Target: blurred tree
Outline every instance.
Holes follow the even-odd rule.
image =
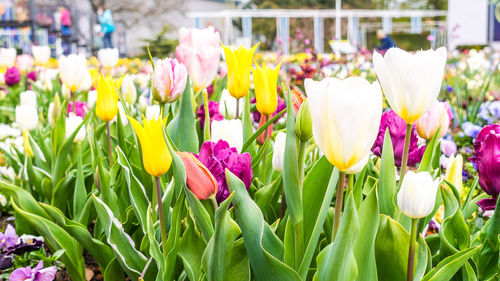
[[[160,33],[155,36],[154,38],[150,39],[146,39],[142,40],[145,46],[141,47],[142,53],[138,56],[142,59],[149,60],[149,55],[147,51],[147,47],[149,43],[150,52],[153,58],[162,58],[167,57],[173,55],[175,51],[175,47],[178,45],[178,41],[176,40],[166,38],[166,35],[170,32],[172,32],[172,28],[168,25],[163,27]]]

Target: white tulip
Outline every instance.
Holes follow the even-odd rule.
[[[16,49],[12,48],[0,48],[0,67],[10,67],[14,66],[17,53]]]
[[[439,180],[433,180],[432,176],[427,172],[420,172],[416,173],[412,171],[408,171],[405,175],[399,192],[397,198],[399,209],[408,217],[416,219],[425,217],[431,213],[435,205],[436,196],[439,185]]]
[[[51,54],[51,50],[49,46],[39,46],[33,45],[31,49],[34,60],[35,65],[46,65],[48,62],[50,58]]]
[[[70,112],[68,117],[66,118],[65,123],[66,132],[65,135],[66,139],[70,137],[81,123],[83,122],[83,118],[74,114],[74,113]],[[73,142],[78,143],[84,140],[85,139],[86,131],[85,126],[82,126],[76,135]]]
[[[239,103],[240,115],[243,110],[244,100],[244,99],[237,99],[230,95],[229,91],[225,88],[222,92],[219,105],[219,111],[225,118],[230,119],[234,119],[236,116],[236,106],[237,102]],[[227,109],[227,117],[226,114],[226,107]]]
[[[272,165],[275,170],[279,171],[283,171],[283,163],[285,151],[286,137],[286,133],[282,132],[279,132],[276,136],[274,145],[273,146],[273,152]]]
[[[240,153],[243,145],[243,128],[242,123],[240,119],[234,119],[230,120],[212,121],[211,130],[211,139],[213,142],[217,142],[222,139],[229,143],[229,147],[235,147]]]
[[[386,98],[393,111],[405,120],[408,124],[412,124],[422,115],[428,110],[431,105],[437,98],[441,87],[447,55],[446,49],[442,47],[436,50],[417,51],[414,55],[398,48],[391,48],[386,52],[384,57],[378,53],[374,51],[373,58],[374,67]]]
[[[20,129],[24,129],[31,130],[35,129],[38,123],[38,115],[36,107],[35,107],[31,105],[20,105],[16,107],[15,112],[15,117],[17,125]]]
[[[141,95],[140,97],[139,95],[139,102],[138,100],[139,108],[143,114],[146,110],[148,105],[147,97],[146,99],[145,95]]]
[[[37,101],[36,94],[34,91],[28,90],[20,93],[20,104],[23,105],[31,105],[35,107],[37,107]]]
[[[74,92],[78,91],[82,85],[86,76],[88,72],[86,64],[87,64],[85,57],[81,55],[73,54],[68,55],[70,56],[61,56],[58,61],[58,67],[61,80],[66,87],[70,90]]]
[[[78,90],[79,91],[88,91],[91,89],[92,85],[92,79],[91,75],[87,70],[84,74],[84,77],[80,86]]]
[[[342,172],[353,172],[348,169],[365,160],[377,136],[382,112],[382,96],[378,82],[371,84],[365,79],[358,77],[350,77],[343,80],[332,78],[326,78],[317,82],[310,79],[305,79],[305,87],[309,102],[313,126],[313,136],[320,149],[329,161]]]
[[[118,62],[119,56],[119,54],[118,49],[114,48],[113,49],[109,48],[104,48],[106,49],[100,49],[98,52],[98,59],[101,66],[105,68],[112,68],[116,66]]]
[[[120,91],[125,101],[130,104],[134,104],[136,100],[137,96],[136,89],[134,82],[131,76],[127,74],[123,78],[121,84]]]
[[[53,114],[54,110],[54,102],[52,102],[49,104],[48,113],[48,120],[49,124],[54,125],[54,118]]]
[[[97,91],[95,90],[91,90],[93,91],[89,91],[87,95],[87,104],[89,107],[90,108],[94,106],[97,100]]]
[[[146,111],[145,116],[147,120],[157,120],[160,114],[160,106],[157,104],[149,106],[146,107]]]
[[[369,158],[369,157],[368,153],[363,159],[353,166],[349,168],[349,169],[345,171],[347,175],[348,174],[356,174],[362,171],[368,162]]]

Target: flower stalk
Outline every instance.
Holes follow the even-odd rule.
[[[108,159],[110,168],[112,167],[113,163],[111,147],[111,139],[110,130],[110,126],[109,122],[106,122],[107,139],[108,151]]]
[[[415,248],[416,244],[417,234],[417,230],[418,218],[413,218],[412,220],[411,229],[411,233],[409,249],[408,263],[407,270],[407,281],[413,281],[414,267]]]
[[[343,198],[344,189],[345,181],[345,176],[346,176],[345,172],[339,172],[338,182],[337,183],[336,202],[335,206],[334,223],[333,228],[332,237],[331,241],[333,242],[336,236],[340,223],[341,214],[342,210]]]
[[[162,192],[161,188],[160,179],[159,177],[155,177],[156,188],[157,202],[158,210],[158,214],[160,222],[161,235],[162,241],[162,246],[164,259],[166,260],[167,256],[167,236],[165,223],[163,206],[162,201]]]
[[[407,166],[409,150],[410,143],[412,130],[412,124],[407,124],[405,136],[404,148],[402,158],[400,175],[399,186],[400,187],[405,175],[407,170]]]

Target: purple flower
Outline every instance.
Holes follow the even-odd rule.
[[[69,101],[68,103],[67,112],[67,116],[69,116],[69,113],[74,112],[76,115],[81,117],[84,118],[86,113],[89,109],[86,103],[85,102],[75,101],[74,105],[73,102]]]
[[[477,165],[476,166],[479,177],[479,184],[486,193],[493,197],[480,200],[477,204],[484,210],[486,211],[495,209],[497,199],[500,192],[500,125],[496,124],[492,124],[484,127],[477,135],[474,144],[475,154],[470,160]]]
[[[55,276],[57,270],[55,266],[52,266],[47,268],[43,268],[43,261],[40,261],[38,265],[33,269],[28,266],[24,268],[18,268],[12,272],[9,278],[10,281],[50,281],[54,280]]]
[[[7,68],[6,72],[4,76],[5,82],[8,85],[6,86],[11,86],[9,87],[16,85],[20,80],[20,73],[18,69],[14,65],[13,67]]]
[[[4,233],[0,233],[0,248],[4,249],[4,250],[8,249],[12,247],[17,243],[18,237],[14,228],[9,224],[6,228]]]
[[[274,117],[276,115],[284,109],[286,108],[286,104],[284,99],[279,96],[278,97],[278,103],[276,111],[272,114],[270,118]],[[255,123],[259,123],[260,122],[261,114],[259,111],[255,110],[251,112],[253,113],[252,114],[253,120]],[[251,104],[255,104],[256,103],[256,99],[254,97],[251,101]],[[275,124],[279,119],[279,118],[274,122]]]
[[[440,146],[442,153],[447,157],[449,157],[457,152],[457,147],[456,143],[451,140],[446,139],[442,139]]]
[[[224,119],[224,117],[220,114],[219,109],[219,103],[214,101],[209,101],[208,108],[210,119],[210,125],[213,120],[220,121]],[[200,124],[202,130],[204,128],[205,118],[205,113],[204,106],[202,103],[196,113],[196,115],[200,120]]]
[[[12,254],[20,255],[26,252],[28,252],[35,251],[39,249],[44,245],[44,241],[43,237],[23,234],[18,239],[15,245],[7,249],[9,254],[14,253]]]
[[[196,155],[197,159],[205,165],[210,171],[218,183],[218,188],[216,196],[217,202],[222,203],[230,194],[226,180],[225,173],[226,168],[242,180],[248,190],[251,183],[253,176],[251,165],[251,157],[249,153],[238,154],[236,148],[232,147],[224,140],[220,140],[216,143],[211,141],[205,141],[202,145],[199,155]]]
[[[32,71],[27,74],[27,79],[32,81],[36,81],[37,79],[37,75],[35,71]]]
[[[12,255],[7,255],[1,254],[0,257],[0,270],[4,270],[9,268],[12,267],[14,258],[13,257]]]
[[[481,129],[481,127],[472,123],[467,121],[462,124],[462,129],[465,135],[469,136],[470,137],[475,138]]]
[[[447,86],[446,89],[447,92],[450,93],[454,91],[454,88],[451,86]]]
[[[396,166],[401,166],[406,130],[406,122],[391,110],[382,114],[381,121],[378,134],[374,144],[371,149],[374,154],[381,157],[384,137],[386,129],[388,126],[394,153],[394,158]],[[425,150],[425,146],[418,147],[418,140],[416,132],[415,125],[413,125],[410,141],[408,160],[408,166],[413,166],[420,162]]]

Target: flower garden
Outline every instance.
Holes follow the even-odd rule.
[[[16,49],[0,49],[0,208],[2,212],[0,234],[0,280],[57,280],[209,280],[285,280],[499,280],[500,216],[498,197],[500,190],[500,84],[496,64],[498,57],[488,60],[489,50],[449,52],[444,48],[409,52],[397,48],[338,57],[328,54],[303,53],[287,56],[259,52],[259,44],[249,48],[222,45],[219,33],[212,29],[179,29],[179,43],[172,57],[144,60],[119,58],[117,49],[102,49],[95,58],[73,54],[53,59],[47,46],[32,46],[32,55],[16,54]]]

